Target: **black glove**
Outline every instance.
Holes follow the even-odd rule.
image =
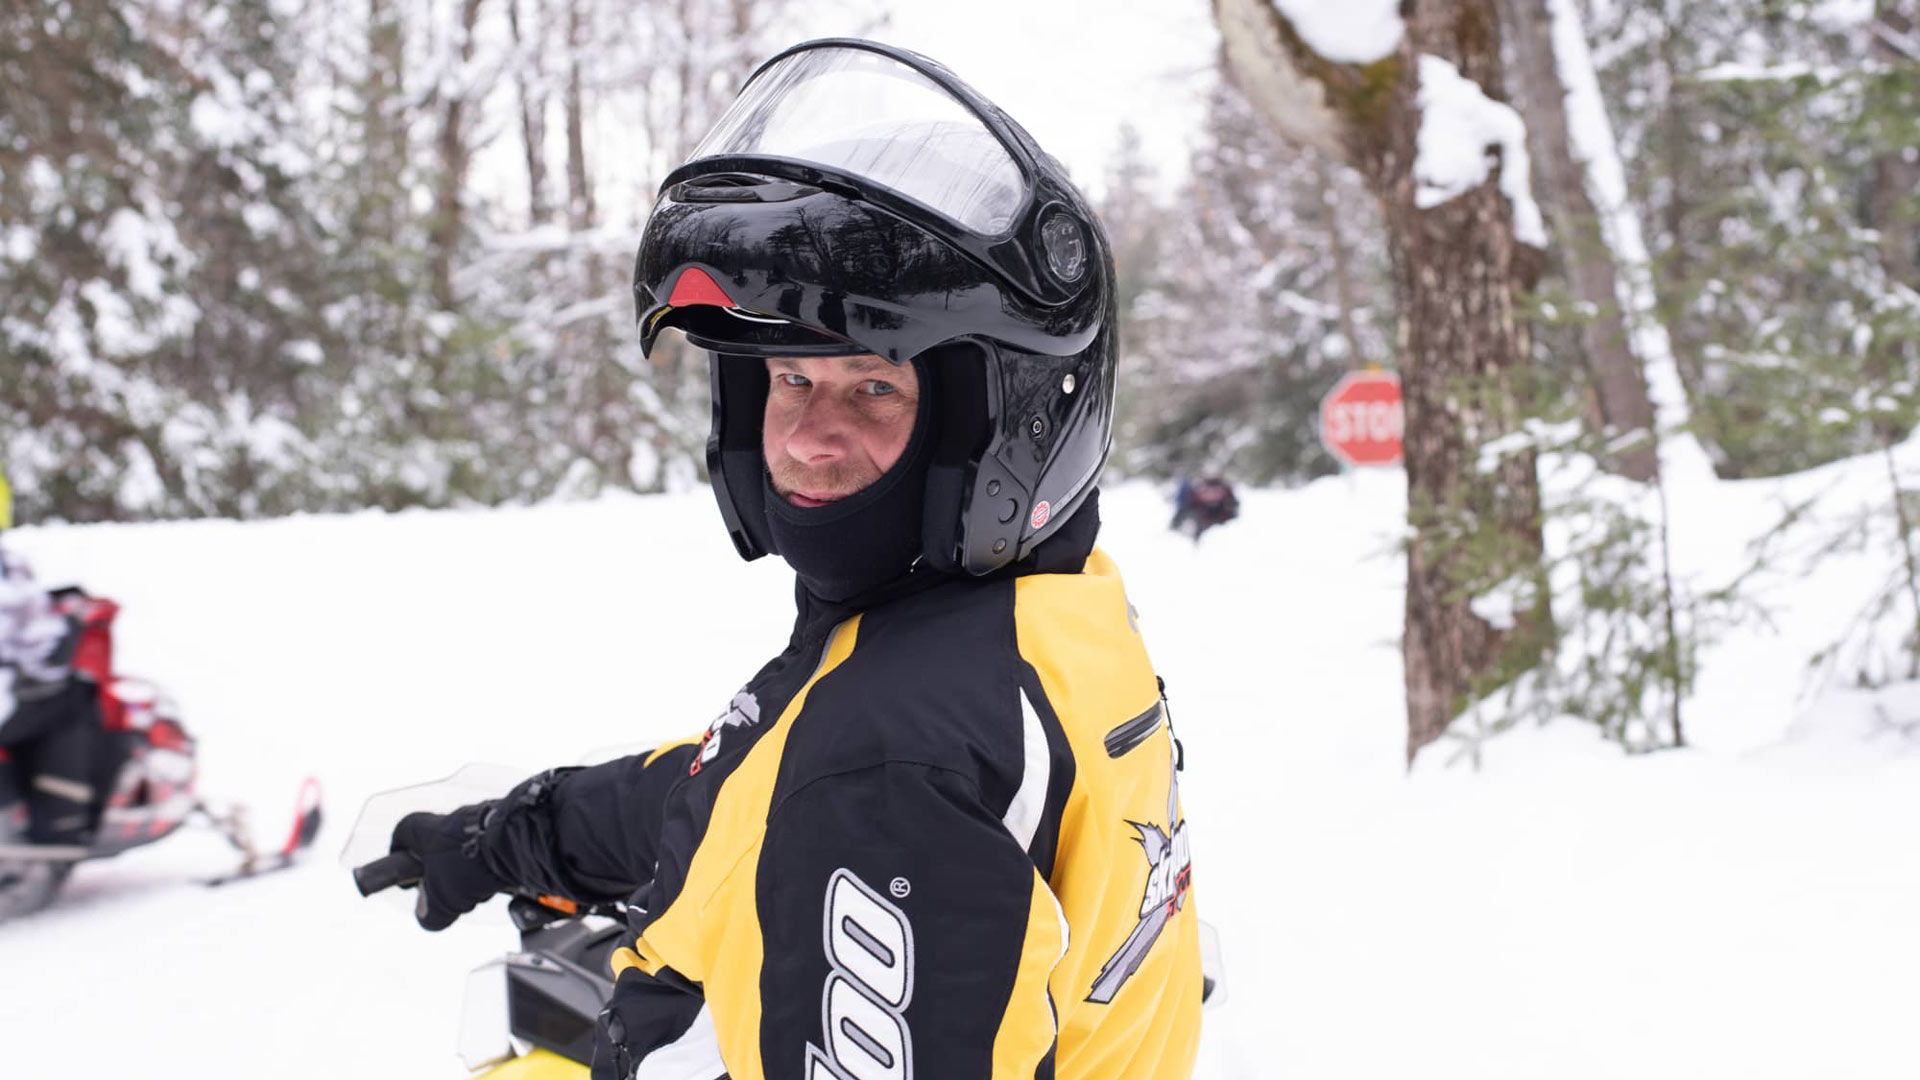
[[[481,803],[458,809],[449,814],[413,813],[402,819],[394,830],[390,851],[411,853],[422,865],[415,915],[421,926],[430,931],[440,931],[490,897],[511,885],[494,875],[481,854],[480,845],[486,820],[493,809],[493,803]]]

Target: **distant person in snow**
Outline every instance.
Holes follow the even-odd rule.
[[[1178,1080],[1192,1074],[1203,982],[1188,844],[1164,702],[1115,564],[1096,544],[1098,479],[1111,437],[1115,357],[1112,255],[1086,200],[1025,132],[945,69],[915,54],[862,42],[824,41],[795,47],[763,66],[691,160],[667,176],[639,248],[634,285],[644,348],[670,327],[711,354],[714,418],[708,461],[722,519],[743,558],[777,554],[797,572],[793,637],[698,736],[605,765],[540,773],[497,801],[402,820],[391,846],[420,860],[419,921],[438,930],[496,892],[514,890],[592,902],[629,901],[630,944],[615,954],[616,989],[599,1022],[593,1076],[860,1077],[1035,1077]]]
[[[1238,518],[1239,509],[1237,496],[1229,482],[1215,475],[1196,482],[1190,482],[1183,477],[1175,493],[1175,514],[1170,527],[1176,531],[1185,531],[1196,543],[1206,530]]]
[[[1191,505],[1193,482],[1184,471],[1176,476],[1176,486],[1173,498],[1175,512],[1169,528],[1175,531],[1181,530],[1188,518]]]
[[[0,837],[19,835],[23,814],[26,835],[33,844],[84,845],[91,831],[96,794],[92,784],[92,762],[100,725],[96,686],[75,676],[68,662],[79,631],[76,623],[56,612],[48,594],[37,585],[25,561],[0,547],[0,823]],[[0,469],[0,542],[12,524],[12,492],[4,471]]]

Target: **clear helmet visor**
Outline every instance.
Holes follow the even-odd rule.
[[[750,83],[689,160],[736,155],[772,156],[812,163],[878,184],[919,202],[965,228],[990,237],[1011,229],[1028,195],[1028,181],[1000,138],[968,107],[922,73],[887,55],[859,48],[828,46],[793,53],[775,62]]]

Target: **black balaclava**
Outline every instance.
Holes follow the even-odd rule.
[[[803,587],[820,599],[841,604],[905,576],[921,553],[923,511],[931,445],[934,389],[926,367],[917,357],[913,362],[921,389],[913,431],[901,456],[888,471],[860,492],[819,507],[795,507],[775,492],[763,466],[765,516],[773,548],[796,572]]]

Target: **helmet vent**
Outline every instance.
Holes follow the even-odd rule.
[[[1048,267],[1060,281],[1071,284],[1079,281],[1085,273],[1087,264],[1087,249],[1084,235],[1078,223],[1064,212],[1055,212],[1041,225],[1040,236]]]
[[[690,179],[673,186],[669,195],[675,201],[685,203],[772,203],[783,202],[817,193],[820,189],[814,186],[746,173],[720,173]]]

